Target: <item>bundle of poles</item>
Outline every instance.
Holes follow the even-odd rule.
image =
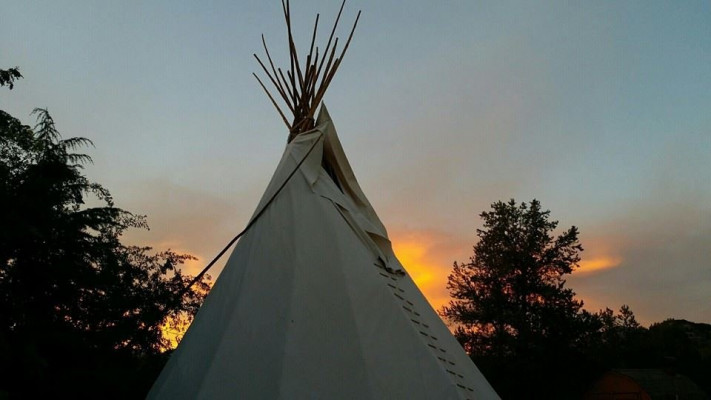
[[[257,74],[253,74],[277,110],[290,132],[289,143],[299,134],[314,128],[314,115],[348,48],[362,11],[359,11],[346,42],[338,57],[335,57],[339,39],[334,37],[346,0],[342,2],[324,51],[320,53],[318,45],[314,48],[320,15],[317,13],[310,45],[304,68],[302,70],[292,33],[292,27],[289,0],[282,0],[282,6],[288,33],[290,60],[290,65],[285,75],[282,68],[275,68],[263,34],[262,41],[268,63],[269,69],[256,53],[253,55],[294,117],[291,123],[280,106]]]

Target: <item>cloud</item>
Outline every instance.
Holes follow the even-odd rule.
[[[238,204],[246,204],[242,197],[247,195],[236,195],[234,201],[227,200],[215,195],[179,185],[163,179],[137,181],[123,190],[127,200],[118,205],[134,213],[147,215],[150,230],[132,230],[126,233],[124,242],[150,246],[157,250],[171,249],[175,251],[195,255],[199,260],[186,262],[184,269],[189,274],[197,273],[228,243],[230,239],[242,229],[253,209],[239,208]],[[220,272],[226,259],[223,255],[223,259],[210,272],[214,277]]]
[[[604,257],[591,258],[584,260],[580,261],[580,269],[575,272],[578,274],[589,274],[594,273],[611,268],[619,266],[621,262],[621,258],[617,257],[610,257],[602,256]]]
[[[569,284],[586,302],[586,308],[593,310],[606,307],[615,309],[624,303],[629,305],[643,323],[657,322],[667,318],[681,318],[697,321],[711,321],[711,219],[702,204],[692,204],[676,203],[674,207],[658,204],[621,209],[617,215],[597,226],[591,226],[592,233],[589,243],[582,241],[587,251],[591,251],[588,267],[598,261],[614,261],[616,267],[585,271],[585,266],[569,280]]]

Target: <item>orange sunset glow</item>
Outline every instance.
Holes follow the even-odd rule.
[[[165,321],[161,327],[161,333],[162,339],[167,341],[166,345],[160,351],[165,351],[175,349],[178,345],[182,337],[187,329],[189,325],[182,324],[178,325],[174,325],[171,321]]]
[[[391,238],[394,252],[411,277],[435,310],[440,309],[449,302],[449,294],[446,288],[448,274],[450,273],[453,261],[459,258],[464,259],[460,254],[462,250],[466,251],[468,246],[464,246],[458,251],[452,251],[452,243],[440,234],[428,232],[411,232],[409,233],[395,233]]]
[[[471,255],[471,244],[461,240],[456,240],[443,234],[428,232],[396,232],[391,238],[394,251],[396,255],[435,310],[439,310],[450,301],[449,294],[446,288],[447,278],[450,272],[454,261],[467,261]],[[622,257],[615,255],[616,251],[611,244],[596,238],[591,240],[593,246],[589,248],[589,254],[583,253],[583,259],[580,263],[580,268],[574,271],[575,276],[583,278],[607,270],[620,267],[623,261]],[[595,299],[591,299],[586,296],[585,300],[591,304],[597,304]]]
[[[176,319],[168,319],[160,327],[162,339],[166,341],[165,346],[160,351],[165,351],[175,349],[190,325],[190,324],[183,314]],[[180,268],[184,274],[194,276],[198,274],[210,260],[206,261],[204,257],[200,257],[194,256],[197,258],[185,260]],[[211,286],[213,285],[216,277],[221,271],[214,267],[208,274],[213,278],[207,283]],[[174,247],[175,242],[164,242],[154,247],[161,248],[169,248]],[[191,254],[191,252],[177,247],[174,251],[179,254]]]
[[[617,267],[621,264],[622,260],[620,257],[608,256],[601,256],[588,259],[585,259],[580,262],[580,268],[574,272],[577,274],[584,274],[593,273],[608,269]]]

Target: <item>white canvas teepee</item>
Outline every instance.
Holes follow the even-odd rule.
[[[148,395],[152,399],[495,399],[497,395],[442,322],[394,255],[385,229],[357,183],[328,113],[323,106],[313,129],[301,134],[289,143],[255,214],[258,218],[239,242],[190,328]]]

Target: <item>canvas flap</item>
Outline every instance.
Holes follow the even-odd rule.
[[[308,182],[314,192],[332,201],[349,225],[385,264],[389,271],[404,273],[404,271],[396,260],[386,230],[361,189],[338,138],[337,132],[325,105],[321,109],[314,129],[299,135],[288,144],[276,171],[251,219],[254,219],[272,200],[281,188],[290,178],[296,168]],[[322,160],[330,165],[339,182],[340,188],[336,186],[322,167]]]
[[[322,105],[317,121],[316,129],[322,132],[324,136],[322,153],[323,160],[329,164],[339,182],[340,190],[333,183],[317,186],[316,181],[321,178],[325,181],[332,181],[321,167],[319,170],[319,176],[311,176],[310,182],[315,191],[337,204],[340,211],[351,227],[362,232],[355,232],[364,239],[367,245],[376,249],[379,257],[386,264],[386,268],[392,272],[405,273],[399,263],[393,262],[395,258],[387,232],[359,185],[341,144],[334,125],[325,105]]]
[[[380,236],[386,239],[388,238],[387,231],[373,209],[359,185],[339,140],[336,130],[325,105],[323,105],[320,111],[317,121],[317,128],[324,133],[323,157],[331,165],[338,179],[344,195],[348,199],[347,204],[341,205],[351,208],[355,207],[360,215],[357,218],[362,226],[369,232]],[[331,199],[336,202],[345,200],[339,197]]]

